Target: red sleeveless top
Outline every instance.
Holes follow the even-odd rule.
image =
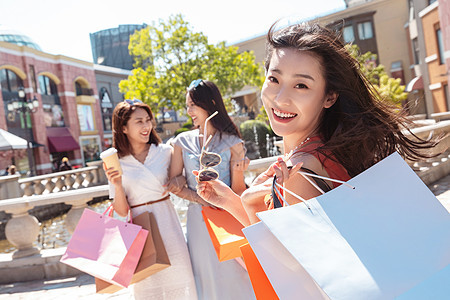
[[[294,157],[296,153],[302,152],[310,154],[317,158],[321,163],[324,169],[328,174],[329,178],[343,181],[347,181],[351,178],[344,167],[334,159],[333,155],[327,153],[328,156],[325,155],[316,151],[317,148],[323,145],[323,144],[319,136],[311,137],[308,142],[293,153],[292,153],[290,157]],[[273,199],[271,199],[271,195],[267,195],[265,198],[266,206],[267,204],[268,209],[273,209]],[[332,182],[334,188],[342,184],[336,182]],[[279,189],[277,190],[284,196],[285,194],[283,190]],[[280,202],[283,202],[280,198]]]

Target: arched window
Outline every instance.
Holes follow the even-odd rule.
[[[46,127],[63,127],[65,126],[63,109],[61,105],[56,84],[50,77],[41,74],[38,78],[39,84],[39,88],[42,100],[44,113],[44,120]]]

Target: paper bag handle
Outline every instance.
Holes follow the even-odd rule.
[[[107,214],[107,212],[109,217],[113,217],[114,209],[113,204],[111,203],[102,214],[103,216]],[[128,223],[132,223],[133,220],[132,219],[131,211],[129,208],[128,211],[126,221]]]

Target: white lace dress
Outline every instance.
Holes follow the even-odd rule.
[[[177,214],[171,201],[167,200],[153,204],[132,208],[132,215],[136,216],[146,211],[152,212],[156,220],[168,255],[170,260],[171,266],[131,286],[135,299],[197,299],[196,288],[192,270],[190,258],[185,240]],[[123,170],[122,183],[130,206],[164,198],[168,194],[162,186],[168,179],[168,170],[170,162],[171,146],[163,144],[156,146],[152,143],[144,164],[140,163],[131,154],[120,159],[121,166]],[[111,184],[110,197],[114,197],[114,188]]]

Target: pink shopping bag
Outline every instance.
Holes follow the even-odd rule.
[[[79,221],[65,252],[60,261],[93,276],[114,284],[124,287],[128,287],[137,265],[143,249],[148,233],[149,232],[138,225],[127,222],[121,221],[107,215],[105,215],[109,208],[102,214],[97,213],[89,209],[85,209]]]

